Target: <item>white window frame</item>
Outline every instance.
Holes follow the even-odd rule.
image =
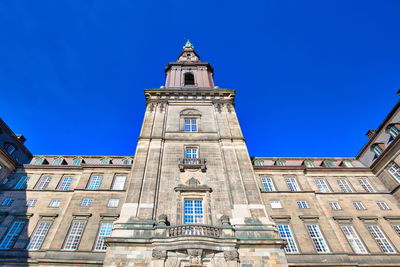
[[[198,119],[196,118],[192,118],[186,117],[188,118],[183,118],[183,128],[184,132],[198,132]]]
[[[337,179],[337,182],[342,191],[342,192],[347,193],[353,193],[354,191],[349,182],[345,179],[341,178],[342,179]]]
[[[26,223],[27,222],[22,220],[18,220],[13,222],[4,235],[0,242],[0,249],[5,249],[7,250],[13,248],[14,245],[18,239]]]
[[[26,189],[27,185],[27,181],[29,180],[29,176],[24,176],[20,177],[20,178],[16,184],[13,188],[14,189],[19,190]]]
[[[380,202],[376,202],[376,203],[381,210],[390,210],[390,207],[389,206],[386,202],[382,201],[378,201]]]
[[[119,199],[109,199],[107,205],[107,207],[114,208],[118,207],[119,205]]]
[[[340,206],[339,202],[329,202],[329,205],[332,210],[342,210],[341,206]]]
[[[366,192],[367,192],[371,193],[376,192],[376,191],[373,186],[372,186],[367,178],[362,178],[358,179],[358,180],[360,184]]]
[[[372,147],[372,149],[376,156],[380,156],[384,151],[384,149],[379,145],[381,144],[374,144]]]
[[[86,189],[92,190],[96,190],[100,188],[103,179],[103,175],[98,175],[96,174],[91,176],[87,185]]]
[[[36,185],[34,189],[37,190],[46,190],[46,189],[51,181],[52,177],[48,175],[43,175],[39,180]]]
[[[310,168],[311,167],[315,167],[315,165],[314,161],[310,160],[305,160],[304,163],[306,166],[306,167]]]
[[[353,163],[349,160],[344,160],[343,163],[345,166],[349,168],[354,167]]]
[[[301,191],[301,190],[298,183],[296,178],[294,177],[287,177],[289,178],[285,178],[285,181],[288,187],[289,191]]]
[[[87,221],[85,220],[75,220],[71,222],[70,228],[69,230],[63,246],[63,250],[76,250],[80,247],[79,246],[82,236],[84,232]]]
[[[270,203],[271,208],[274,209],[281,209],[282,207],[281,202],[278,200],[271,200]]]
[[[37,201],[37,199],[30,199],[26,200],[26,202],[25,207],[34,207],[36,205]]]
[[[184,152],[184,158],[191,158],[189,159],[197,158],[195,159],[199,158],[199,149],[198,147],[188,146],[189,147],[185,147]]]
[[[330,250],[326,241],[320,229],[318,224],[306,224],[306,228],[315,249],[318,253],[328,253],[331,251]]]
[[[57,190],[63,191],[67,191],[70,190],[70,186],[71,186],[73,179],[73,177],[71,176],[64,176],[58,186]]]
[[[92,206],[93,199],[89,198],[84,198],[83,200],[82,198],[81,204],[80,206],[84,207],[88,207]]]
[[[61,200],[59,199],[51,199],[49,203],[48,207],[55,208],[59,208],[61,203]]]
[[[392,226],[393,228],[400,237],[400,224],[393,224]]]
[[[112,222],[108,222],[104,221],[100,223],[100,224],[97,236],[94,248],[95,251],[104,251],[108,248],[107,247],[104,242],[105,238],[111,236],[113,224]]]
[[[298,248],[297,243],[294,236],[290,226],[289,224],[277,224],[278,231],[280,235],[281,238],[287,241],[287,243],[285,247],[285,252],[288,253],[297,253],[299,252]]]
[[[316,185],[319,190],[319,192],[325,193],[327,192],[331,192],[331,191],[326,181],[327,180],[325,180],[321,178],[318,178],[314,180],[314,181]]]
[[[356,210],[366,210],[365,206],[364,205],[361,201],[353,201],[352,203]]]
[[[82,162],[82,158],[74,158],[72,161],[72,166],[80,166]]]
[[[124,190],[127,177],[127,175],[120,174],[116,174],[114,179],[112,187],[112,190]]]
[[[364,244],[360,238],[358,234],[353,225],[345,224],[341,224],[340,227],[348,242],[352,248],[355,254],[368,254],[368,252]]]
[[[183,202],[183,206],[184,210],[183,215],[183,223],[186,224],[191,224],[196,223],[203,224],[205,219],[203,199],[184,199]]]
[[[382,252],[390,254],[396,253],[396,251],[391,243],[385,234],[382,230],[379,225],[369,224],[367,227],[371,235],[382,251]]]
[[[263,177],[262,176],[261,181],[263,188],[264,191],[276,191],[273,181],[271,177]]]
[[[299,209],[308,209],[309,207],[308,202],[306,201],[296,201],[297,205]]]
[[[389,167],[388,171],[397,182],[400,183],[400,166],[398,165],[394,162],[392,162],[390,167]]]
[[[61,165],[63,161],[63,158],[55,158],[53,161],[52,165]]]
[[[30,240],[26,248],[28,250],[40,250],[41,247],[45,239],[52,224],[52,221],[44,220],[43,221],[39,221],[33,233],[30,237]]]

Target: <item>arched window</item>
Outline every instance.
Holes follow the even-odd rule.
[[[122,162],[124,165],[128,165],[132,164],[132,159],[130,158],[124,158]]]
[[[195,85],[195,82],[193,73],[188,72],[184,74],[184,83],[185,87],[187,85]]]
[[[15,152],[16,148],[14,145],[10,144],[6,144],[5,146],[6,152],[10,155],[11,155]]]

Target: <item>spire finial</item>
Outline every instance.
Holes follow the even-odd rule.
[[[190,48],[194,49],[194,47],[192,43],[191,43],[189,39],[187,39],[185,46],[182,47],[185,48]]]

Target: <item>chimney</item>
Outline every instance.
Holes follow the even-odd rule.
[[[375,135],[376,131],[375,129],[371,129],[367,131],[366,135],[368,138],[369,139],[370,139]]]

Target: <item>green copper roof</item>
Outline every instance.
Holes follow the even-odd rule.
[[[190,40],[187,40],[185,46],[183,48],[189,47],[194,49],[194,47],[192,43],[191,44]]]

